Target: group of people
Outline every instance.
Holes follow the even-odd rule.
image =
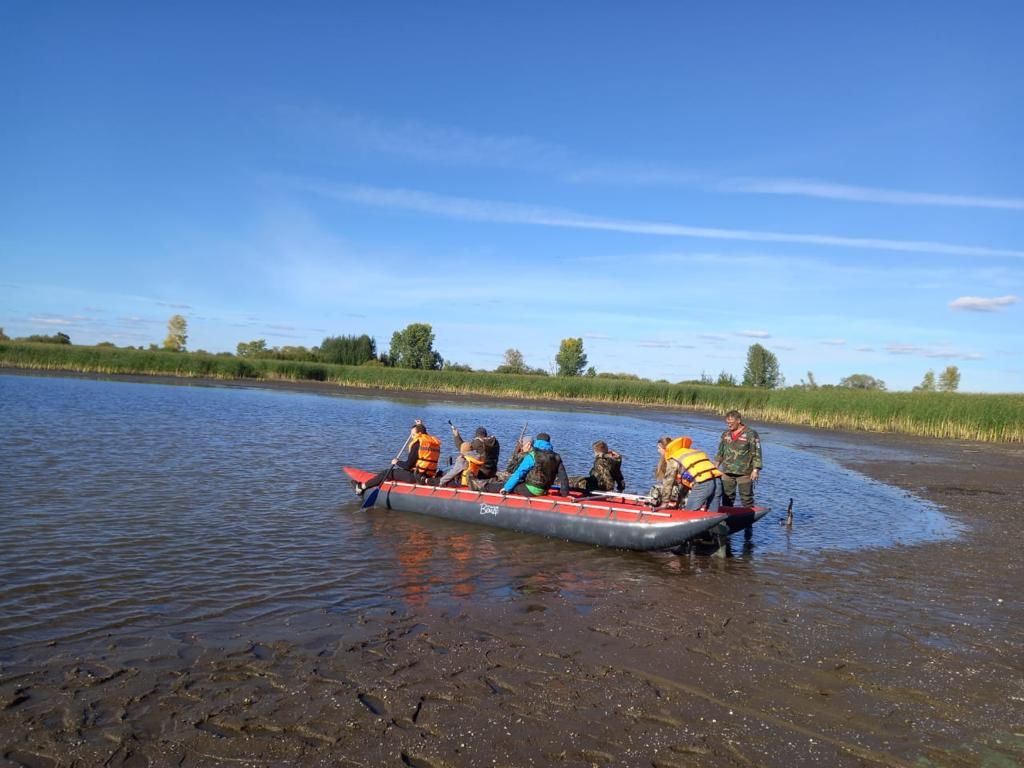
[[[600,440],[592,444],[594,459],[589,475],[569,477],[561,457],[554,449],[548,433],[520,437],[504,471],[498,471],[499,441],[483,427],[478,427],[471,441],[464,441],[457,427],[451,426],[454,442],[460,449],[447,471],[440,472],[441,440],[430,434],[421,419],[412,424],[406,444],[389,466],[363,483],[355,483],[355,491],[360,494],[388,480],[439,486],[469,487],[476,490],[532,496],[544,495],[556,487],[562,497],[574,490],[587,494],[598,492],[624,492],[626,485],[622,472],[622,456]],[[655,483],[649,494],[652,505],[716,511],[723,505],[734,506],[738,496],[741,507],[754,506],[753,489],[763,467],[760,440],[757,432],[744,424],[740,412],[732,410],[725,415],[726,429],[722,434],[714,460],[694,447],[691,437],[662,437],[656,443],[660,457],[655,473]]]

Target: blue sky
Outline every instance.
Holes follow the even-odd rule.
[[[900,390],[914,386],[928,370],[958,365],[964,391],[1024,391],[1024,45],[1024,3],[929,3],[399,3],[49,3],[0,0],[0,324],[10,336],[63,331],[76,343],[160,343],[172,313],[188,318],[189,348],[233,352],[238,342],[264,338],[270,346],[317,345],[325,336],[369,333],[384,351],[393,333],[416,321],[433,325],[436,349],[448,360],[491,370],[515,347],[531,366],[550,369],[561,338],[580,337],[595,369],[677,381],[727,371],[740,378],[750,343],[774,351],[789,384],[813,374],[820,384],[865,372]]]

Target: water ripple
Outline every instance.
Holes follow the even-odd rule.
[[[586,473],[592,440],[602,438],[625,455],[624,473],[632,491],[649,488],[658,435],[688,433],[704,449],[714,451],[721,424],[694,416],[664,417],[382,399],[330,397],[252,389],[148,384],[24,376],[0,376],[0,421],[7,431],[0,445],[0,638],[0,655],[21,644],[72,640],[132,630],[199,631],[240,626],[244,622],[282,624],[309,612],[342,613],[467,600],[499,600],[533,591],[557,591],[584,610],[610,591],[641,594],[651,580],[675,585],[682,599],[714,573],[756,580],[767,563],[814,559],[833,550],[913,544],[957,535],[957,529],[933,506],[839,466],[830,456],[849,447],[830,437],[818,446],[762,428],[767,468],[757,496],[777,511],[760,525],[753,545],[726,562],[656,553],[620,552],[383,510],[361,511],[339,470],[341,465],[384,466],[414,418],[424,417],[452,447],[444,423],[451,418],[466,432],[483,423],[508,448],[528,420],[532,431],[550,431],[572,474]],[[796,498],[797,526],[793,532],[776,525],[790,497]]]

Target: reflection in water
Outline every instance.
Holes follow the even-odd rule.
[[[752,543],[734,539],[726,557],[622,552],[379,509],[362,511],[339,470],[343,463],[372,468],[385,466],[414,418],[421,417],[444,439],[444,457],[453,451],[443,425],[450,418],[466,433],[482,424],[503,443],[502,462],[527,419],[531,432],[549,431],[571,474],[585,474],[592,460],[591,442],[602,438],[625,457],[623,470],[631,491],[647,490],[656,456],[651,449],[659,435],[686,433],[713,452],[722,426],[716,420],[690,415],[631,414],[333,396],[239,388],[134,383],[23,376],[0,376],[0,420],[7,434],[0,444],[0,580],[0,651],[23,644],[143,629],[177,632],[197,627],[235,629],[238,622],[286,622],[296,615],[324,610],[347,613],[375,608],[504,599],[533,591],[557,591],[583,611],[610,593],[639,593],[651,581],[684,592],[702,579],[724,573],[744,579],[770,560],[811,560],[830,550],[911,544],[955,536],[957,531],[934,506],[837,465],[830,456],[855,454],[839,437],[823,436],[818,444],[761,427],[766,470],[756,496],[776,511],[757,526]],[[796,522],[793,530],[777,525],[790,496],[795,498]]]

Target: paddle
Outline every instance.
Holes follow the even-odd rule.
[[[603,491],[591,491],[589,495],[608,498],[618,498],[646,503],[650,503],[650,495],[645,495],[633,494],[621,492]]]
[[[409,444],[411,438],[407,438],[393,460],[380,484],[377,485],[366,494],[360,506],[360,511],[373,506],[379,493],[380,488],[383,483],[388,481],[398,460]]]

